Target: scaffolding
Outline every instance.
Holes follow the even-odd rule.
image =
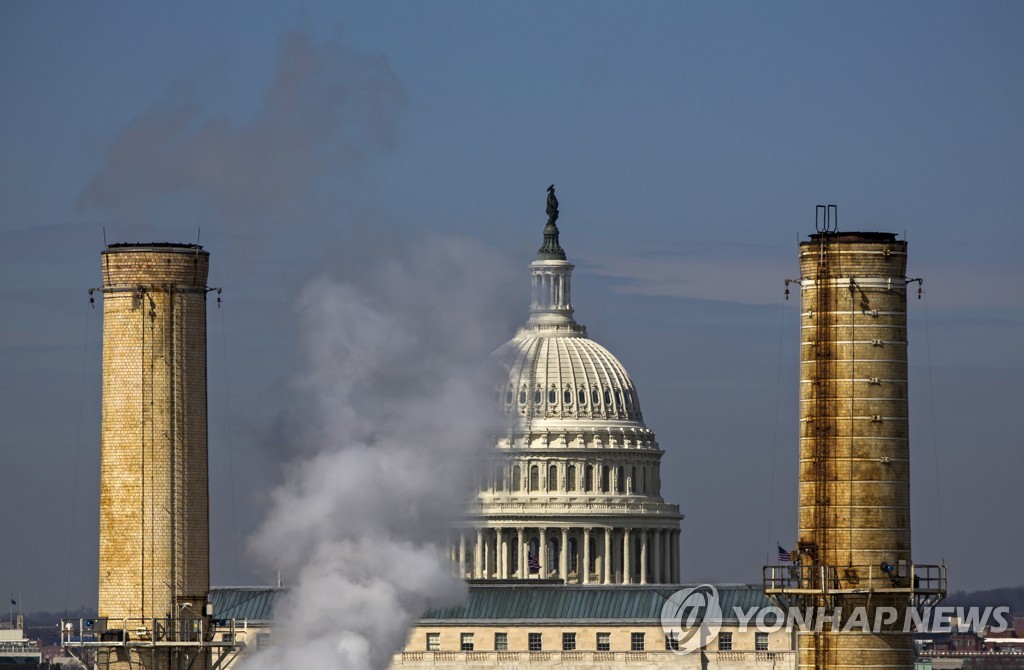
[[[101,669],[115,663],[146,669],[161,668],[184,670],[191,668],[198,658],[206,656],[208,663],[204,666],[214,670],[222,670],[231,666],[237,656],[245,650],[247,622],[234,619],[212,622],[207,618],[152,619],[130,618],[111,620],[104,618],[88,619],[62,619],[60,645],[87,668]]]

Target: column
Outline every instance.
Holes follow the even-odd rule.
[[[648,582],[647,562],[648,556],[648,531],[645,529],[641,531],[641,547],[639,561],[640,559],[640,584],[647,584]]]
[[[665,583],[667,582],[662,573],[662,560],[661,539],[662,531],[657,528],[653,533],[652,558],[652,565],[655,583]]]
[[[675,529],[672,533],[673,539],[671,543],[672,561],[672,565],[673,583],[679,583],[680,579],[680,568],[679,545],[678,539],[679,537],[679,531]]]
[[[590,550],[591,528],[584,528],[583,551],[583,562],[581,567],[582,569],[582,584],[589,584],[590,576]],[[580,571],[578,567],[578,575]]]
[[[603,561],[604,565],[603,576],[603,584],[611,584],[612,562],[612,536],[611,538],[612,528],[604,528],[604,544]]]
[[[672,531],[666,529],[663,533],[663,552],[664,570],[667,583],[678,583],[673,579],[672,570],[672,553],[671,549]]]
[[[483,575],[482,573],[483,563],[483,528],[476,528],[476,543],[474,549],[474,562],[473,577],[476,579],[481,579]]]
[[[541,527],[539,530],[539,554],[538,561],[541,567],[540,574],[540,578],[545,578],[548,572],[547,553],[546,528]]]
[[[460,531],[459,538],[459,575],[461,579],[465,579],[467,577],[466,570],[466,557],[467,559],[465,531]]]
[[[503,579],[507,578],[505,563],[506,555],[504,549],[504,534],[503,529],[499,528],[495,529],[496,537],[496,550],[495,554],[496,558],[496,577],[499,579]]]
[[[625,528],[622,546],[623,556],[622,562],[623,570],[623,583],[628,584],[632,583],[631,564],[631,528]]]
[[[563,527],[561,530],[561,537],[560,554],[559,569],[562,580],[568,582],[569,575],[568,554],[568,528]]]
[[[527,569],[528,571],[526,556],[525,539],[525,531],[523,527],[519,527],[517,530],[518,550],[518,573],[517,575],[519,579],[525,579],[528,575]]]

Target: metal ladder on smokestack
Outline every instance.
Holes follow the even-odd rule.
[[[830,483],[834,476],[833,462],[837,429],[835,422],[835,358],[834,337],[835,313],[834,270],[830,253],[830,234],[837,232],[837,213],[835,205],[818,205],[816,211],[816,226],[820,235],[818,267],[815,278],[816,304],[814,346],[815,357],[814,376],[814,470],[815,474],[814,551],[813,558],[816,565],[824,565],[831,546],[829,534],[833,519],[830,517],[832,493]],[[824,629],[814,633],[815,670],[823,670],[829,666],[829,632]],[[828,605],[822,597],[818,605],[823,608]],[[819,579],[827,579],[826,573],[821,572]]]

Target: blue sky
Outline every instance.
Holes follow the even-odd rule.
[[[796,422],[796,304],[782,302],[782,280],[796,275],[796,243],[812,230],[815,204],[838,203],[841,229],[896,231],[910,240],[910,275],[925,277],[926,299],[910,305],[915,560],[949,563],[953,589],[1016,585],[1022,544],[1016,529],[1024,424],[1020,411],[1024,366],[1024,244],[1024,48],[1018,36],[1024,13],[1020,3],[278,3],[179,3],[158,6],[111,2],[99,4],[6,3],[0,9],[0,363],[0,429],[7,549],[0,558],[0,587],[19,592],[30,610],[95,602],[100,310],[88,314],[86,289],[96,285],[104,231],[109,241],[201,240],[212,253],[211,284],[225,287],[223,310],[210,309],[210,408],[214,584],[263,582],[240,545],[265,512],[267,495],[290,456],[272,421],[297,357],[293,298],[318,272],[357,254],[363,263],[422,236],[470,236],[494,248],[521,270],[521,317],[526,318],[527,265],[540,241],[546,184],[558,184],[563,244],[578,268],[573,290],[578,319],[632,371],[648,421],[665,450],[663,495],[683,507],[683,579],[756,582],[766,552],[795,534]]]

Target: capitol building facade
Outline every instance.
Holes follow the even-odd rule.
[[[494,353],[505,375],[496,395],[506,419],[506,431],[500,435],[481,491],[469,507],[466,523],[450,549],[460,574],[467,579],[557,579],[570,584],[662,584],[679,582],[679,507],[661,499],[660,463],[663,453],[650,429],[644,423],[637,392],[625,368],[607,349],[588,337],[586,327],[574,320],[571,298],[572,266],[560,244],[555,212],[545,227],[543,244],[530,267],[532,291],[529,319],[516,335]]]

